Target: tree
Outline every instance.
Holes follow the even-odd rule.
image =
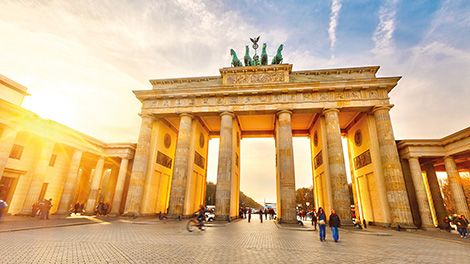
[[[452,193],[452,191],[449,184],[448,179],[442,181],[441,189],[444,197],[444,200],[445,206],[447,210],[450,214],[458,213],[456,209],[455,202]],[[461,183],[463,188],[464,194],[466,198],[467,205],[470,205],[470,175],[467,173],[461,173],[460,175],[461,179]]]
[[[240,200],[239,198],[240,206],[242,207],[259,208],[263,207],[261,205],[255,201],[250,197],[246,196],[241,190],[240,192]]]
[[[208,182],[206,186],[206,205],[215,205],[216,193],[216,184],[211,182]],[[263,206],[261,205],[255,201],[250,197],[246,196],[241,190],[240,192],[240,206],[244,206],[254,208],[259,208]]]
[[[304,187],[296,190],[296,204],[299,204],[303,207],[301,208],[306,208],[306,202],[309,202],[309,207],[312,208],[316,205],[314,205],[314,200],[313,187],[309,187],[309,188]]]

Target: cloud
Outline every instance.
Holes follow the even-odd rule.
[[[336,28],[338,23],[339,15],[340,10],[342,5],[340,0],[332,0],[331,5],[331,10],[329,20],[328,32],[329,38],[330,47],[330,51],[333,52],[336,42]]]
[[[379,22],[374,33],[373,38],[375,45],[373,52],[377,54],[390,54],[392,50],[392,41],[393,35],[395,28],[395,18],[397,7],[398,0],[387,0],[381,7],[379,11]]]
[[[211,1],[181,1],[124,2],[117,4],[113,1],[83,2],[44,1],[2,2],[0,9],[0,34],[9,37],[0,42],[1,58],[0,72],[28,87],[32,96],[26,99],[24,106],[45,117],[50,118],[105,141],[136,141],[140,123],[138,115],[140,103],[131,91],[149,89],[148,79],[210,75],[218,75],[218,68],[229,66],[230,58],[228,50],[232,47],[241,52],[249,37],[261,32],[265,42],[281,43],[290,37],[287,30],[275,28],[263,29],[250,25],[235,11],[227,10]],[[65,108],[61,111],[53,111],[53,107],[45,107],[43,98],[49,98]]]

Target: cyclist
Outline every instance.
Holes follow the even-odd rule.
[[[205,218],[205,207],[204,205],[200,205],[200,209],[198,211],[197,217],[199,229],[202,229],[203,225],[204,225],[203,222]]]

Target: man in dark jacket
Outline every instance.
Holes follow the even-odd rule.
[[[456,227],[457,225],[457,230],[461,237],[463,238],[467,238],[467,230],[469,223],[464,216],[465,215],[460,215],[455,221]]]
[[[329,218],[329,225],[331,228],[332,232],[332,236],[335,242],[338,242],[339,238],[339,233],[338,229],[340,226],[341,225],[339,216],[336,213],[334,209],[332,209],[331,212],[331,214]]]

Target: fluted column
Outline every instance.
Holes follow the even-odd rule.
[[[389,113],[390,107],[388,106],[381,106],[373,109],[373,112],[376,123],[377,134],[379,143],[380,155],[383,173],[386,185],[387,198],[389,202],[392,219],[392,226],[401,225],[414,227],[412,215],[405,184],[397,149]]]
[[[231,186],[233,173],[232,171],[233,167],[233,122],[234,114],[229,112],[224,112],[220,114],[221,118],[220,136],[218,165],[217,178],[215,207],[216,211],[215,213],[217,218],[223,220],[227,219],[230,215]]]
[[[122,200],[123,193],[125,181],[127,173],[129,159],[126,157],[127,158],[122,158],[121,161],[119,170],[118,175],[116,186],[113,198],[113,201],[111,213],[114,214],[119,215],[120,212],[119,212]]]
[[[448,175],[448,180],[456,208],[458,214],[463,214],[468,220],[470,217],[470,213],[469,209],[463,189],[460,176],[458,172],[457,167],[454,160],[451,156],[445,156],[444,160],[446,171]]]
[[[344,222],[351,222],[350,203],[349,189],[347,181],[345,164],[341,139],[341,132],[339,122],[339,110],[334,108],[323,111],[323,115],[325,116],[327,145],[329,172],[331,185],[333,201],[331,208],[335,209],[340,218]]]
[[[87,212],[93,212],[98,198],[100,185],[102,176],[103,174],[104,163],[105,161],[104,157],[100,157],[97,162],[91,184],[89,197],[87,201],[86,208]]]
[[[421,167],[419,161],[419,159],[415,157],[408,158],[408,160],[410,167],[411,174],[416,195],[418,206],[418,210],[420,215],[421,221],[421,226],[424,228],[433,228],[434,226],[428,198],[426,193],[425,186],[422,175]]]
[[[190,149],[192,124],[193,120],[192,115],[184,113],[180,115],[180,122],[176,147],[174,166],[171,186],[169,208],[169,215],[174,216],[182,216],[184,213],[185,196],[189,171],[190,159]]]
[[[427,177],[434,206],[439,227],[441,228],[445,228],[446,224],[444,223],[444,219],[447,215],[447,211],[446,211],[439,184],[436,173],[434,167],[431,163],[427,163],[425,166],[426,175]]]
[[[135,216],[140,214],[140,204],[142,199],[149,160],[150,152],[150,144],[152,131],[153,119],[151,116],[143,115],[142,117],[141,126],[132,169],[127,196],[125,210],[124,215],[130,215]]]
[[[17,134],[17,131],[13,129],[8,127],[4,127],[1,135],[0,142],[0,179],[2,178],[4,170],[8,161],[11,150],[15,142]]]
[[[285,223],[296,223],[297,221],[296,215],[295,178],[294,162],[292,136],[291,117],[292,111],[283,110],[277,113],[277,120],[276,124],[278,127],[278,134],[276,139],[277,143],[277,149],[279,160],[278,172],[279,192],[277,195],[279,196],[281,211],[280,220]]]
[[[67,213],[70,207],[73,197],[74,190],[77,184],[77,179],[79,172],[81,159],[83,153],[79,150],[75,150],[72,156],[68,171],[66,180],[64,184],[64,187],[59,207],[57,213],[59,214],[63,214]]]
[[[49,163],[51,157],[54,149],[54,143],[50,141],[46,141],[43,145],[39,156],[37,162],[28,192],[25,200],[23,206],[22,214],[31,214],[31,209],[33,204],[38,200],[46,175],[47,170]]]

